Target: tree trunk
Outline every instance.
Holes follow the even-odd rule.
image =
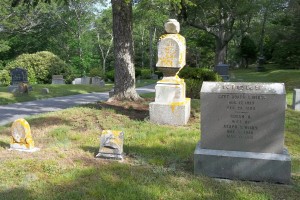
[[[114,45],[115,67],[115,77],[114,96],[109,100],[133,100],[133,101],[141,99],[137,93],[135,89],[135,75],[133,53],[132,26],[132,4],[130,0],[127,4],[125,0],[111,0],[113,17],[113,35]]]
[[[226,54],[226,49],[227,45],[223,45],[224,41],[222,41],[222,38],[216,38],[216,46],[215,61],[215,65],[222,64],[226,63],[225,62]]]

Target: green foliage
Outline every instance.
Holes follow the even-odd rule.
[[[112,81],[113,83],[114,81],[114,77],[115,71],[113,70],[109,71],[108,70],[105,74],[106,80],[108,80],[108,79]]]
[[[179,77],[185,79],[186,85],[186,93],[187,97],[200,99],[200,91],[203,81],[221,81],[221,77],[217,74],[211,70],[206,68],[198,68],[184,67],[179,73]]]
[[[241,43],[241,49],[240,56],[244,58],[246,61],[246,67],[248,67],[249,58],[250,59],[254,59],[256,58],[257,48],[253,40],[247,35],[243,37]]]
[[[150,79],[151,77],[151,70],[149,69],[142,69],[141,72],[141,78],[144,79]]]
[[[10,84],[11,78],[8,71],[6,70],[0,70],[0,85],[8,86]]]
[[[63,75],[65,80],[70,81],[70,76],[71,72],[69,66],[57,56],[50,52],[44,51],[40,52],[39,52],[32,54],[23,54],[19,56],[13,61],[9,63],[5,68],[9,70],[18,67],[20,67],[28,70],[28,78],[30,83],[50,83],[52,79],[52,75]]]
[[[92,68],[89,73],[90,76],[93,77],[97,76],[102,77],[103,77],[103,73],[101,69],[102,68],[96,67],[94,68]]]

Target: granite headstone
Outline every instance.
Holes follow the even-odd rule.
[[[292,108],[295,110],[300,111],[300,89],[294,89],[293,96],[293,103]]]
[[[236,83],[204,82],[201,91],[201,140],[197,146],[194,155],[194,170],[195,174],[201,174],[213,177],[235,179],[289,183],[291,171],[291,160],[287,151],[284,147],[284,134],[286,94],[284,84],[278,83],[246,83],[242,82]]]

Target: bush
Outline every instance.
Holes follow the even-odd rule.
[[[47,83],[51,83],[52,77],[52,75],[63,75],[65,80],[69,82],[71,78],[71,71],[69,66],[62,60],[57,56],[50,52],[46,51],[41,51],[43,52],[39,52],[32,54],[23,54],[19,56],[13,61],[9,63],[6,67],[7,71],[8,70],[18,67],[29,70],[28,71],[28,79],[30,83],[39,83],[43,84]]]
[[[6,70],[0,70],[0,85],[6,86],[10,85],[11,79],[11,78],[8,71]]]
[[[113,83],[114,81],[114,74],[115,74],[114,70],[110,70],[112,71],[107,71],[105,74],[105,79],[108,80],[108,79],[112,81]]]
[[[179,73],[179,77],[185,79],[186,85],[186,96],[191,98],[195,98],[199,99],[200,97],[200,92],[202,85],[203,81],[220,81],[222,80],[220,76],[211,70],[206,68],[198,68],[184,67]]]
[[[96,68],[92,68],[89,73],[90,77],[95,77],[96,76],[100,77],[104,77],[103,73],[101,69],[102,68],[97,67]]]
[[[151,79],[151,70],[149,69],[142,69],[141,72],[141,79]]]
[[[141,73],[141,69],[139,69],[135,68],[135,76],[136,78],[140,76],[141,78],[142,71]]]

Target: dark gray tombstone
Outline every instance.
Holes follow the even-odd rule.
[[[229,80],[229,65],[227,64],[217,64],[219,65],[215,66],[214,71],[220,75],[223,79],[225,81]]]
[[[26,69],[20,68],[18,67],[11,70],[10,69],[10,74],[12,79],[11,84],[8,88],[8,91],[14,93],[18,92],[23,93],[26,91],[31,91],[33,90],[31,86],[27,85],[28,83],[28,73]],[[23,87],[25,83],[26,85],[27,86]],[[23,89],[26,87],[28,89]],[[20,85],[21,84],[23,85]]]
[[[284,84],[280,83],[248,83],[238,82],[234,83],[208,82],[203,82],[201,90],[201,140],[197,146],[194,155],[194,170],[195,174],[200,174],[212,177],[247,180],[286,183],[290,183],[291,169],[291,159],[287,151],[284,147],[284,132],[285,116],[286,94]]]
[[[18,85],[20,83],[28,83],[28,75],[27,70],[20,68],[15,68],[11,70],[10,69],[10,73],[12,78],[11,85]]]

